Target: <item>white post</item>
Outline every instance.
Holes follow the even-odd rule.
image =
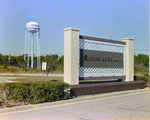
[[[150,75],[150,14],[149,16],[149,77]],[[150,11],[150,0],[149,1],[149,13]],[[148,82],[149,84],[149,81]]]
[[[126,66],[125,65],[126,73],[126,80],[124,81],[134,81],[134,38],[122,38],[122,41],[125,42],[126,42],[126,48],[125,55],[126,53],[125,58],[126,64],[125,62]]]
[[[79,29],[73,28],[67,28],[65,29],[64,30],[64,82],[69,83],[71,85],[78,85],[79,83]]]
[[[39,63],[38,59],[39,55],[38,50],[38,29],[37,31],[37,69],[39,69]]]
[[[27,30],[25,30],[25,42],[24,55],[24,60],[26,60],[26,40],[27,34]]]
[[[27,68],[29,68],[29,45],[30,37],[30,33],[28,31],[27,35],[28,33],[28,57]]]
[[[34,43],[33,32],[32,34],[31,47],[31,68],[33,68],[33,60],[34,48]]]
[[[39,34],[38,37],[39,35],[38,41],[39,39],[38,43],[39,47],[39,70],[41,68],[41,64],[40,57],[40,32],[39,30]]]

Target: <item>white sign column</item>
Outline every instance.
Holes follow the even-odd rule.
[[[64,82],[69,83],[71,85],[78,85],[79,83],[79,29],[73,28],[67,28],[65,29],[64,30]]]
[[[125,58],[126,60],[125,59],[126,63],[125,61],[126,65],[125,64],[126,68],[126,80],[124,81],[134,81],[134,38],[122,38],[122,41],[125,42],[126,42],[126,50],[125,54],[126,53]]]

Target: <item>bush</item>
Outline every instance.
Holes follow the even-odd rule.
[[[3,69],[8,69],[7,65],[8,65],[6,62],[6,60],[3,65]]]
[[[149,74],[144,74],[144,76],[149,76]]]
[[[39,81],[35,82],[30,82],[12,83],[6,83],[4,87],[4,88],[6,92],[6,96],[8,100],[13,100],[17,102],[22,102],[27,103],[25,102],[32,103],[39,103],[55,101],[66,99],[70,98],[69,97],[69,93],[66,93],[65,90],[69,88],[69,85],[66,83],[61,82],[57,81]]]
[[[16,68],[10,68],[9,70],[13,73],[19,72],[18,71],[18,69]]]
[[[143,82],[147,83],[149,79],[149,76],[135,76],[135,81],[145,81]]]

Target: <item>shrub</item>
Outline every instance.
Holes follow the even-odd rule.
[[[149,76],[149,74],[144,74],[144,76]]]
[[[18,69],[16,68],[10,68],[9,70],[13,73],[19,72],[18,71]]]
[[[65,99],[68,99],[69,97],[69,93],[66,93],[65,90],[69,88],[69,85],[66,83],[61,82],[57,81],[38,81],[34,82],[30,82],[12,83],[6,83],[4,87],[4,88],[6,92],[6,96],[8,100],[13,100],[17,102],[22,102],[27,103],[25,102],[32,103],[40,103],[54,101]]]
[[[146,84],[148,82],[150,78],[148,77],[150,76],[135,76],[135,81],[144,81]]]
[[[8,65],[6,62],[6,60],[3,65],[3,69],[8,69],[7,65]]]

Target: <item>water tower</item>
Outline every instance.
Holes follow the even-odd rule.
[[[40,69],[41,65],[40,60],[40,25],[38,23],[34,22],[30,22],[26,24],[25,39],[25,44],[24,55],[24,59],[25,61],[27,56],[27,68],[29,68],[29,58],[31,55],[31,68],[33,68],[34,60],[33,60],[35,53],[34,55],[35,50],[37,54],[37,69]],[[31,53],[28,52],[31,50]],[[28,55],[28,56],[25,55],[29,54]],[[34,41],[35,40],[37,41]]]

